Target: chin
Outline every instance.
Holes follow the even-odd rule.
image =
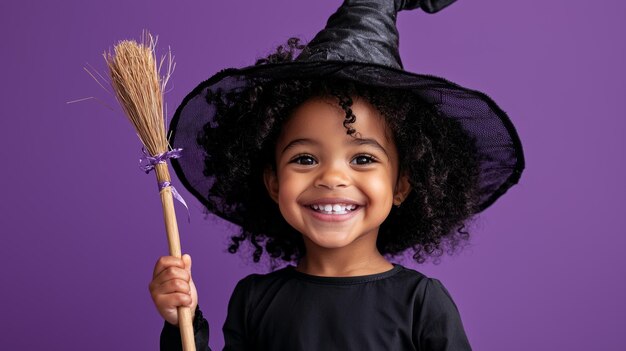
[[[307,241],[316,246],[329,249],[336,249],[344,247],[349,245],[355,241],[351,238],[347,237],[337,237],[341,235],[337,233],[337,236],[330,238],[322,238],[318,237],[316,238],[306,237]],[[327,236],[328,234],[324,235]]]

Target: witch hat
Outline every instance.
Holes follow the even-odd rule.
[[[236,224],[242,223],[236,206],[226,204],[215,194],[209,195],[215,178],[203,170],[205,157],[211,157],[198,143],[198,138],[204,127],[218,128],[215,101],[208,97],[219,93],[221,97],[220,103],[229,106],[238,104],[236,100],[229,100],[238,94],[230,94],[281,80],[300,79],[343,79],[367,85],[411,91],[425,101],[436,106],[441,115],[458,121],[471,138],[475,139],[480,164],[478,213],[492,204],[512,186],[517,183],[524,168],[524,159],[521,143],[513,125],[503,110],[484,93],[462,87],[443,78],[404,71],[399,55],[396,19],[398,11],[420,8],[429,13],[436,13],[456,0],[346,0],[329,19],[325,28],[316,35],[294,61],[262,64],[238,69],[232,68],[221,71],[200,84],[187,95],[175,113],[169,128],[171,135],[170,143],[173,148],[183,148],[183,157],[172,160],[172,166],[184,186],[204,205],[217,215]]]

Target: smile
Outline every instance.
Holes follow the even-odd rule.
[[[354,204],[313,204],[308,206],[315,211],[321,213],[326,214],[337,215],[346,214],[355,210],[358,206]]]

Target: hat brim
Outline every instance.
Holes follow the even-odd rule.
[[[226,69],[199,84],[183,101],[176,111],[169,126],[170,145],[174,148],[183,148],[182,158],[170,160],[180,182],[205,206],[209,205],[207,196],[213,182],[203,174],[205,153],[196,140],[203,126],[208,123],[214,124],[215,107],[207,102],[206,95],[209,90],[226,92],[244,90],[255,84],[265,84],[280,80],[322,78],[344,79],[374,86],[409,90],[428,102],[436,106],[443,116],[457,120],[469,135],[475,139],[480,161],[479,192],[480,200],[477,214],[490,206],[512,186],[518,182],[525,165],[521,143],[514,126],[504,111],[498,107],[494,101],[482,92],[467,89],[440,77],[413,73],[380,65],[339,61],[307,62],[292,62],[251,66],[240,69]],[[235,224],[240,224],[240,218],[232,213],[214,213]]]

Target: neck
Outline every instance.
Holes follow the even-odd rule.
[[[296,270],[312,275],[341,277],[366,275],[380,273],[390,270],[394,267],[379,252],[375,245],[364,245],[355,247],[331,248],[325,248],[313,245],[305,239],[307,253],[298,263]]]

